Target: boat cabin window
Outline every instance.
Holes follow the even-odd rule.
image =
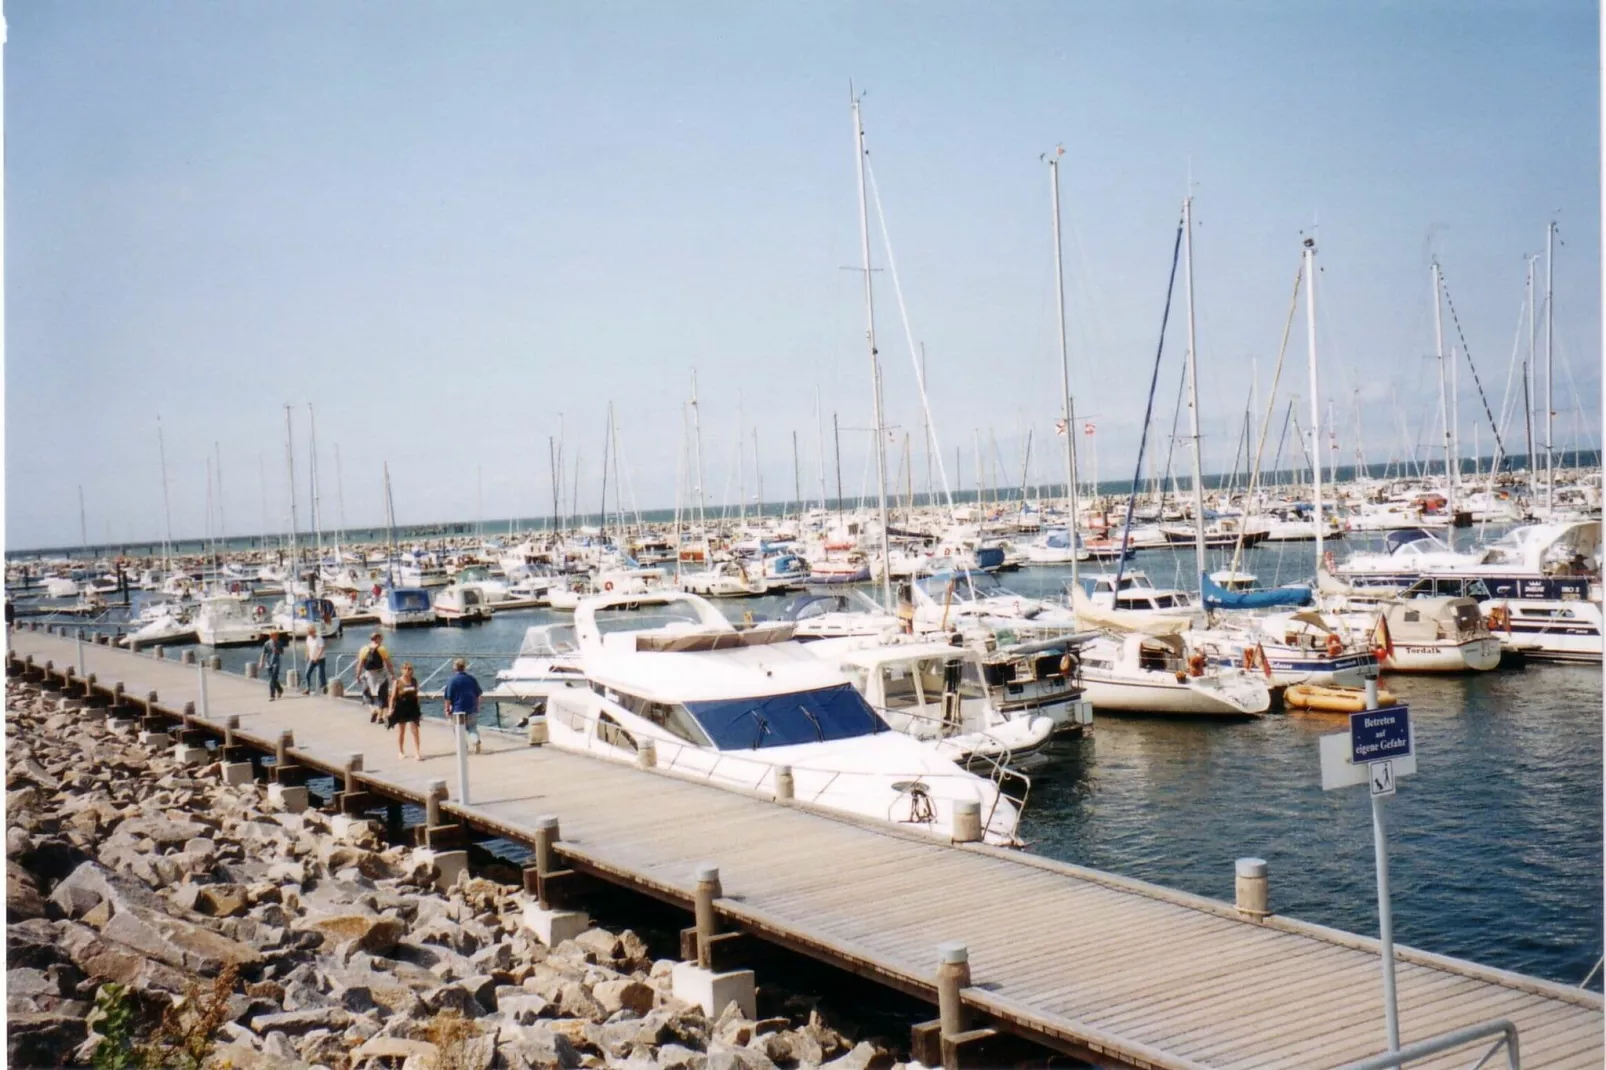
[[[845,684],[832,687],[772,696],[688,702],[684,704],[720,750],[742,750],[795,745],[860,737],[887,730],[887,726],[852,686]]]
[[[1408,623],[1419,622],[1421,618],[1419,610],[1413,609],[1407,609],[1404,615],[1404,621]]]
[[[549,657],[573,654],[579,652],[573,624],[551,627],[531,629],[524,638],[519,653],[521,657]]]
[[[592,686],[605,697],[646,720],[695,746],[706,747],[710,745],[710,740],[684,705],[667,703],[644,698],[599,685]]]

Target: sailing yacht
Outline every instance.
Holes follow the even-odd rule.
[[[724,788],[767,796],[778,792],[777,772],[789,772],[795,799],[807,805],[862,820],[916,830],[946,841],[953,836],[956,803],[979,805],[984,839],[994,845],[1016,845],[1019,807],[993,780],[973,774],[934,753],[928,746],[890,729],[839,670],[793,640],[790,624],[770,624],[739,631],[705,598],[678,592],[640,598],[607,595],[584,600],[576,611],[574,628],[589,689],[565,689],[548,698],[545,725],[550,745],[622,762],[641,762],[644,745],[651,741],[657,768]],[[646,615],[616,613],[631,601],[648,603]]]

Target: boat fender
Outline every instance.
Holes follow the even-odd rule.
[[[1343,645],[1342,641],[1336,633],[1329,633],[1327,637],[1326,646],[1326,652],[1329,657],[1337,657],[1343,652]]]
[[[1195,677],[1203,677],[1206,666],[1206,657],[1201,651],[1196,651],[1188,658],[1188,664],[1189,674]]]

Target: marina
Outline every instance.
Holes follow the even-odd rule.
[[[668,771],[644,770],[508,740],[473,758],[473,804],[440,803],[441,814],[490,834],[534,842],[537,818],[554,813],[562,825],[556,854],[570,865],[689,906],[697,891],[690,872],[710,856],[718,863],[724,895],[715,905],[722,923],[879,977],[883,982],[929,999],[939,987],[938,947],[958,940],[968,952],[970,984],[959,991],[965,1013],[1104,1065],[1183,1068],[1261,1064],[1330,1065],[1362,1060],[1378,1050],[1376,942],[1278,915],[1245,917],[1244,899],[1234,906],[1066,864],[974,844],[957,847],[823,815],[798,801],[714,789]],[[79,660],[109,694],[160,696],[144,704],[145,727],[181,719],[186,730],[221,739],[226,716],[239,718],[230,738],[318,772],[348,778],[346,789],[421,803],[450,765],[448,730],[429,726],[426,762],[395,763],[354,705],[317,697],[271,706],[259,688],[240,677],[29,631],[14,633],[7,675]],[[1545,1066],[1592,1066],[1602,1059],[1602,1014],[1599,994],[1397,947],[1403,1028],[1409,1041],[1503,1018],[1517,1026],[1524,1058]],[[990,922],[988,906],[1003,897],[1017,905],[1007,926]],[[72,690],[63,670],[53,668],[52,684]],[[1419,1065],[1462,1065],[1446,1057]],[[363,756],[355,774],[347,756]]]

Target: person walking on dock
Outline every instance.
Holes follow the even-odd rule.
[[[472,740],[475,754],[481,753],[481,741],[478,729],[477,718],[482,688],[476,678],[466,672],[467,660],[459,658],[454,661],[455,674],[447,684],[443,692],[445,711],[449,717],[455,716],[462,720],[468,737]]]
[[[259,657],[258,669],[267,677],[270,701],[276,700],[284,691],[280,678],[282,654],[285,646],[282,633],[275,630],[269,634]]]
[[[326,642],[316,622],[309,622],[305,638],[305,650],[307,661],[306,672],[302,694],[310,694],[314,673],[319,677],[318,689],[320,694],[327,693]]]
[[[389,706],[389,694],[395,675],[389,652],[383,645],[383,633],[377,630],[370,636],[370,643],[364,646],[358,655],[357,668],[361,682],[364,696],[370,708],[370,723],[382,723],[383,713]]]
[[[392,691],[387,719],[387,724],[397,727],[398,755],[402,760],[406,758],[405,742],[410,725],[414,748],[414,758],[422,762],[420,731],[419,725],[422,717],[419,695],[419,687],[411,662],[404,662],[399,680]]]

